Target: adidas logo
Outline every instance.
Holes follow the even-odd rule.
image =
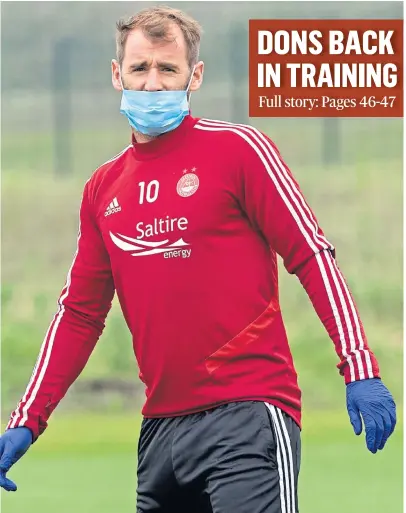
[[[121,211],[121,208],[118,203],[117,198],[114,198],[107,208],[104,215],[106,217],[114,213]]]

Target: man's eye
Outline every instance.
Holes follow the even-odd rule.
[[[172,68],[166,67],[162,69],[164,70],[162,71],[167,72],[174,72],[174,69]]]
[[[145,67],[139,66],[141,67],[137,67],[133,68],[134,73],[135,72],[138,72],[145,71]]]

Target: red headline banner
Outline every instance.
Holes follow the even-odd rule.
[[[403,117],[403,20],[249,20],[249,117]]]

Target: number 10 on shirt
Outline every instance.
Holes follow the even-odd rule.
[[[139,182],[140,191],[140,195],[139,204],[143,204],[145,198],[147,202],[152,203],[158,198],[159,190],[159,183],[157,180],[153,180],[146,185],[146,182]]]

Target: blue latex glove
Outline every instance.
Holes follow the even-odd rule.
[[[383,449],[387,440],[394,430],[396,423],[396,406],[391,394],[379,378],[373,378],[349,383],[347,386],[347,408],[351,423],[356,435],[360,435],[362,431],[361,415],[364,422],[366,435],[366,443],[368,450],[375,454],[379,450]]]
[[[24,427],[8,429],[0,438],[0,487],[4,488],[7,491],[16,491],[17,487],[15,483],[6,477],[6,473],[8,472],[12,465],[16,463],[26,452],[33,442],[31,429]]]

